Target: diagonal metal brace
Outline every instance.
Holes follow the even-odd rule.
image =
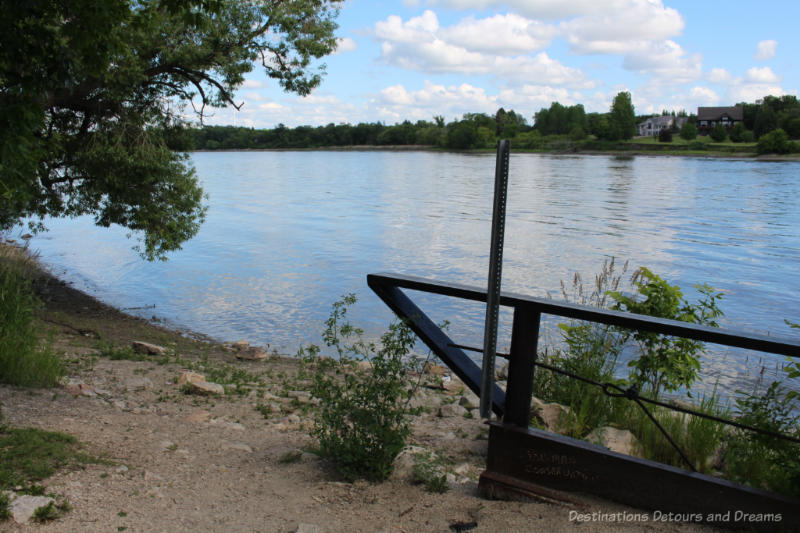
[[[404,321],[435,355],[441,359],[476,395],[480,395],[482,377],[480,367],[459,348],[455,346],[451,338],[446,334],[415,304],[398,287],[387,281],[386,277],[369,274],[367,278],[367,284],[396,315]],[[495,384],[493,388],[492,401],[492,411],[499,417],[503,416],[505,409],[505,392]]]

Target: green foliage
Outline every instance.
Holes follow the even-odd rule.
[[[546,353],[541,356],[545,363],[601,383],[616,383],[614,372],[617,359],[623,347],[624,339],[612,327],[600,324],[574,321],[560,325],[566,350],[557,349],[551,354]],[[557,373],[542,371],[535,373],[534,395],[544,400],[570,406],[569,420],[561,421],[570,436],[581,437],[593,429],[608,424],[622,405],[620,401],[607,395],[599,388]],[[617,290],[627,268],[626,263],[618,274],[615,270],[615,260],[604,261],[600,273],[595,277],[593,289],[590,293],[577,273],[573,278],[571,292],[562,281],[561,291],[564,300],[605,308],[608,292]]]
[[[10,518],[10,499],[8,495],[0,491],[0,521]]]
[[[640,356],[628,362],[635,372],[629,377],[631,382],[641,388],[648,388],[655,398],[663,391],[674,391],[681,387],[689,387],[696,378],[700,365],[697,355],[703,348],[703,343],[689,339],[672,337],[640,330],[635,332],[625,331],[623,337],[633,339],[639,344]],[[608,294],[615,302],[612,309],[704,325],[716,326],[716,318],[723,315],[716,302],[722,296],[707,285],[696,286],[703,299],[692,305],[685,300],[679,287],[670,285],[657,275],[645,268],[640,268],[634,275],[633,283],[639,296],[629,296],[613,291]]]
[[[658,137],[658,141],[660,142],[671,143],[673,139],[673,135],[671,129],[667,128],[664,128],[659,132]]]
[[[697,137],[698,133],[697,127],[692,123],[687,121],[681,128],[680,133],[680,137],[685,140],[689,141],[693,140]]]
[[[711,473],[714,469],[712,462],[717,451],[727,439],[728,433],[726,426],[714,421],[658,407],[647,406],[653,415],[685,454],[698,472]],[[645,458],[682,468],[687,468],[685,463],[678,452],[657,428],[646,414],[636,405],[628,404],[628,411],[624,423],[636,436],[642,453]],[[699,404],[692,406],[693,409],[716,417],[727,418],[731,415],[728,408],[720,405],[716,387],[710,396],[704,395]]]
[[[543,135],[562,134],[570,134],[577,129],[585,131],[589,128],[588,120],[583,105],[579,104],[572,106],[564,106],[557,102],[553,102],[549,108],[543,108],[535,114],[535,121],[534,128]]]
[[[726,127],[722,123],[718,123],[711,131],[709,135],[714,142],[722,142],[726,140],[728,135]]]
[[[35,316],[42,304],[34,294],[30,277],[32,269],[31,259],[24,252],[8,247],[3,247],[0,251],[0,382],[29,387],[54,387],[65,372],[60,358],[43,342],[35,321]]]
[[[356,299],[352,293],[334,304],[323,338],[327,346],[336,350],[335,358],[318,358],[319,349],[313,346],[302,354],[318,366],[313,376],[312,395],[321,401],[312,434],[316,439],[321,454],[331,459],[340,473],[348,480],[363,478],[374,480],[385,480],[391,472],[393,460],[402,449],[411,431],[409,417],[412,409],[407,405],[413,391],[406,386],[407,368],[404,358],[415,342],[415,337],[409,328],[401,323],[394,323],[382,337],[380,347],[362,340],[363,332],[349,323],[346,318],[347,308],[355,303]],[[371,361],[371,369],[365,370],[354,363],[367,360]]]
[[[447,475],[441,463],[433,454],[427,452],[415,454],[413,469],[413,482],[417,484],[423,484],[428,492],[440,494],[447,492],[449,488],[447,484]]]
[[[786,154],[797,150],[797,145],[789,140],[785,131],[781,129],[777,129],[761,136],[758,140],[756,149],[759,154],[765,154],[769,153],[780,154]]]
[[[633,138],[637,134],[635,113],[630,92],[621,92],[616,95],[612,104],[609,119],[609,127],[608,138],[611,140],[625,140]]]
[[[800,496],[800,444],[748,431],[736,431],[730,441],[726,456],[728,475],[731,479],[796,497]],[[800,417],[797,413],[798,405],[779,382],[773,382],[764,394],[737,399],[737,403],[740,413],[739,421],[744,424],[783,434],[797,435],[800,430]]]
[[[6,4],[0,22],[0,192],[0,229],[6,229],[29,217],[93,215],[98,225],[120,224],[141,238],[141,253],[149,259],[161,258],[197,233],[205,215],[201,188],[185,157],[169,148],[186,144],[180,140],[185,106],[190,103],[201,121],[208,108],[235,105],[233,95],[258,60],[267,76],[276,80],[286,90],[305,95],[321,82],[322,68],[316,69],[311,62],[335,50],[334,22],[340,0],[305,0],[296,2],[195,0],[185,2],[114,0],[102,4],[89,0],[55,0],[48,2],[13,2]]]
[[[743,122],[737,122],[731,129],[729,135],[731,141],[735,143],[744,142],[746,135],[747,130]]]

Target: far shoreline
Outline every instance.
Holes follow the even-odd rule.
[[[727,159],[742,161],[781,162],[800,162],[800,154],[769,154],[759,155],[753,152],[697,151],[685,151],[670,149],[643,149],[639,147],[629,150],[544,150],[521,148],[514,148],[513,143],[511,147],[513,153],[518,153],[563,156],[606,156],[623,157],[646,156],[671,157]],[[265,152],[422,152],[468,154],[495,154],[495,148],[460,150],[448,149],[430,145],[348,145],[341,146],[306,147],[288,148],[239,148],[190,150],[186,153],[204,153]]]

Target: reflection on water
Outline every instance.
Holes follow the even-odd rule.
[[[50,222],[51,231],[35,238],[32,244],[54,269],[112,304],[124,308],[156,306],[143,312],[220,339],[268,343],[289,354],[305,342],[317,342],[331,303],[347,292],[355,292],[361,301],[349,316],[374,336],[392,319],[388,310],[365,286],[367,272],[390,271],[486,286],[495,156],[416,152],[247,152],[243,153],[197,153],[191,156],[210,199],[208,217],[198,236],[165,263],[145,263],[131,250],[122,230],[95,229],[87,219]],[[608,256],[645,266],[681,287],[691,300],[698,295],[692,285],[706,282],[723,291],[724,326],[796,337],[784,324],[784,317],[800,322],[796,301],[800,285],[795,269],[799,259],[800,164],[657,157],[554,156],[512,154],[503,275],[504,289],[535,295],[558,294],[560,280],[569,280],[576,271],[589,280]],[[450,335],[462,343],[481,346],[483,308],[426,296],[420,299],[435,321],[450,320]],[[743,353],[713,352],[703,364],[706,376],[729,388],[741,386],[740,376],[757,367]],[[499,347],[509,344],[510,313],[503,314]]]

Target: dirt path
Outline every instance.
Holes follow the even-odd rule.
[[[29,390],[0,385],[0,402],[6,422],[14,426],[29,426],[70,433],[85,443],[90,451],[113,460],[113,465],[89,465],[83,470],[61,472],[45,482],[48,490],[66,496],[74,509],[52,523],[21,526],[9,521],[0,523],[0,531],[102,532],[106,531],[343,532],[446,532],[459,530],[457,524],[475,524],[475,532],[583,531],[711,531],[693,524],[612,522],[608,513],[641,512],[604,501],[582,498],[583,509],[554,504],[489,501],[478,496],[477,479],[485,464],[486,428],[479,420],[458,415],[437,416],[439,405],[453,405],[454,398],[443,391],[421,388],[418,400],[428,411],[415,418],[412,443],[437,453],[450,472],[448,493],[434,494],[402,478],[379,484],[342,482],[328,464],[306,450],[310,445],[307,397],[294,392],[303,386],[295,359],[277,357],[251,362],[238,361],[227,347],[192,339],[116,311],[50,277],[43,277],[36,285],[47,306],[41,326],[52,333],[54,345],[70,362],[71,389]],[[188,367],[214,376],[238,368],[241,394],[210,397],[184,394],[175,380]],[[171,356],[138,361],[108,359],[108,354],[131,354],[122,350],[136,339],[169,347]],[[575,511],[606,513],[606,520],[580,524],[569,517]]]

